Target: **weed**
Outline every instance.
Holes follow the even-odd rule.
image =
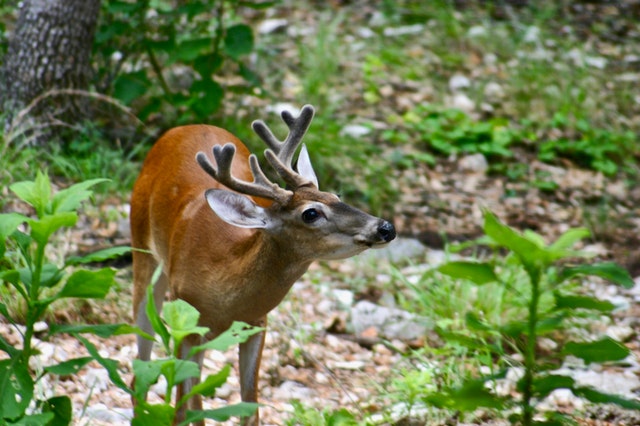
[[[465,346],[475,353],[499,359],[508,359],[516,366],[515,359],[523,359],[520,367],[523,372],[517,383],[519,398],[493,393],[491,385],[503,379],[513,367],[498,364],[496,371],[466,379],[459,386],[448,386],[423,398],[423,402],[442,408],[471,412],[480,407],[512,412],[510,420],[531,426],[539,402],[556,389],[568,388],[575,394],[595,403],[610,402],[626,408],[639,409],[639,403],[579,385],[570,377],[555,372],[563,356],[572,355],[582,359],[587,363],[600,363],[619,360],[629,355],[629,349],[609,338],[585,342],[573,341],[561,342],[562,347],[550,355],[541,354],[536,350],[540,337],[555,332],[585,310],[607,315],[616,307],[612,304],[577,292],[577,287],[570,285],[574,278],[585,275],[593,275],[629,287],[634,284],[625,270],[611,263],[586,264],[573,264],[567,262],[585,255],[571,249],[577,242],[589,234],[585,229],[571,229],[557,239],[553,244],[545,245],[541,236],[529,231],[521,234],[503,224],[491,212],[485,212],[484,230],[488,238],[483,238],[481,242],[496,248],[510,250],[504,262],[497,263],[495,258],[486,262],[450,261],[437,268],[438,272],[455,279],[469,282],[480,288],[497,284],[502,292],[501,300],[510,293],[509,304],[517,307],[506,316],[489,314],[481,309],[463,310],[466,333],[447,327],[440,328],[440,335],[449,342]],[[569,421],[569,417],[563,414],[545,413],[556,421]],[[515,351],[519,357],[509,356]]]

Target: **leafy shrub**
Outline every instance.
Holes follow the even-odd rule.
[[[122,0],[110,0],[103,2],[100,21],[94,45],[96,64],[98,68],[98,86],[100,91],[111,94],[125,104],[134,106],[140,119],[145,120],[153,114],[170,111],[178,122],[204,120],[219,108],[226,89],[213,77],[221,72],[225,64],[230,63],[237,68],[237,73],[243,77],[247,88],[252,88],[258,83],[257,76],[243,63],[242,58],[252,52],[254,44],[253,30],[243,23],[230,23],[236,19],[228,10],[241,6],[257,8],[265,7],[269,3],[229,2],[222,0],[202,0],[176,3],[168,0],[147,0],[134,2]]]
[[[411,111],[402,116],[395,129],[384,132],[382,136],[385,140],[396,143],[400,143],[409,141],[421,143],[426,148],[435,153],[444,155],[481,153],[488,157],[494,156],[507,158],[512,156],[510,146],[518,140],[518,134],[513,130],[509,129],[507,120],[498,118],[483,122],[474,120],[462,111],[455,109],[439,109],[425,104],[421,104]]]
[[[45,253],[53,234],[63,228],[73,226],[78,218],[76,211],[80,204],[92,194],[89,188],[106,180],[97,179],[79,183],[52,195],[50,182],[47,176],[39,172],[35,180],[15,183],[9,187],[20,199],[34,207],[36,217],[30,218],[18,213],[0,214],[0,280],[13,288],[16,296],[24,301],[26,309],[21,348],[13,347],[0,335],[0,347],[10,358],[0,361],[0,388],[3,394],[0,410],[2,422],[29,424],[68,424],[71,419],[71,401],[68,396],[54,396],[42,401],[34,394],[35,384],[47,374],[64,375],[72,374],[89,362],[92,358],[81,358],[46,367],[35,375],[30,371],[29,359],[39,352],[31,345],[36,325],[53,303],[66,298],[104,298],[113,284],[115,272],[110,267],[97,270],[77,269],[80,265],[92,262],[101,261],[123,254],[129,248],[115,248],[103,250],[83,257],[67,257],[61,267],[46,260]],[[10,311],[5,303],[0,302],[0,314],[17,327],[16,314]],[[17,228],[25,222],[28,226],[28,233]],[[50,334],[59,332],[52,326]],[[35,411],[30,408],[31,404],[35,404]]]
[[[464,411],[473,411],[480,407],[512,411],[511,421],[528,425],[534,424],[533,418],[538,403],[556,389],[567,388],[575,394],[595,403],[614,403],[626,408],[639,409],[640,403],[614,395],[605,394],[589,387],[580,386],[570,377],[554,372],[563,358],[570,354],[589,363],[600,363],[620,360],[629,355],[629,348],[609,338],[586,342],[569,341],[552,354],[541,354],[537,349],[539,337],[551,334],[572,318],[584,311],[592,311],[606,315],[616,307],[612,304],[577,292],[568,284],[577,276],[594,275],[629,288],[634,284],[625,270],[612,263],[574,264],[568,261],[585,256],[571,248],[589,233],[584,229],[571,229],[547,246],[540,236],[530,231],[521,234],[503,224],[491,212],[485,212],[484,231],[488,237],[481,241],[495,248],[508,250],[507,262],[517,267],[526,278],[528,291],[522,292],[521,287],[508,280],[497,270],[504,269],[493,260],[485,262],[451,261],[439,267],[438,272],[459,280],[467,280],[479,286],[500,283],[505,291],[517,291],[526,302],[526,309],[513,316],[507,321],[492,321],[480,312],[468,311],[464,317],[466,327],[472,332],[470,336],[446,332],[442,333],[443,338],[466,346],[473,350],[489,351],[499,358],[506,356],[505,346],[521,355],[523,374],[516,386],[519,398],[498,395],[493,392],[490,385],[506,376],[508,368],[504,368],[492,374],[466,379],[462,385],[446,387],[425,397],[424,402],[438,407]],[[551,422],[570,422],[569,416],[557,413],[547,413]]]

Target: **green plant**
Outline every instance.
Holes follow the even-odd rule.
[[[466,312],[465,325],[475,334],[465,340],[453,335],[457,344],[463,343],[474,351],[482,345],[498,357],[506,356],[505,345],[522,356],[523,377],[517,382],[518,399],[491,392],[490,384],[505,377],[507,369],[503,368],[491,374],[467,379],[460,386],[449,386],[424,398],[425,402],[439,407],[471,412],[479,407],[512,411],[511,420],[525,425],[569,423],[568,415],[547,413],[549,420],[545,423],[533,421],[537,403],[558,388],[568,388],[575,394],[595,403],[614,403],[626,408],[640,409],[640,403],[614,395],[605,394],[594,389],[577,385],[572,378],[555,372],[559,363],[566,355],[573,355],[589,363],[600,363],[619,360],[629,355],[629,348],[609,338],[586,342],[565,342],[560,350],[548,356],[537,351],[538,338],[552,333],[583,311],[594,311],[604,315],[616,308],[612,303],[599,300],[590,296],[577,293],[570,283],[577,277],[587,275],[597,276],[629,288],[633,282],[626,271],[613,263],[575,264],[569,261],[585,256],[571,248],[589,233],[584,229],[571,229],[547,246],[539,235],[529,231],[522,234],[503,224],[488,210],[485,214],[484,231],[488,238],[482,241],[498,249],[508,249],[507,262],[517,267],[526,278],[528,290],[520,295],[526,302],[526,310],[506,322],[496,323],[474,312]],[[512,291],[514,286],[503,278],[495,261],[480,262],[452,261],[439,267],[438,272],[456,279],[467,280],[480,286],[501,281],[507,290]],[[444,332],[444,339],[452,337]]]
[[[292,402],[294,410],[290,418],[286,420],[285,424],[289,426],[356,426],[360,424],[354,415],[344,408],[337,410],[325,409],[321,411],[315,408],[307,407],[297,400]]]
[[[87,263],[103,261],[122,254],[130,249],[122,247],[107,249],[82,257],[67,257],[62,266],[49,262],[45,254],[52,236],[62,228],[74,226],[78,218],[76,210],[82,202],[91,196],[90,188],[106,179],[97,179],[79,183],[52,195],[49,177],[38,171],[35,180],[14,183],[10,188],[18,198],[32,206],[35,211],[35,217],[31,218],[18,213],[0,214],[0,280],[15,289],[15,297],[22,299],[26,307],[21,348],[13,347],[0,335],[0,347],[10,358],[0,361],[0,386],[3,396],[0,406],[0,418],[4,424],[68,424],[71,419],[71,401],[68,396],[55,396],[43,399],[34,394],[35,384],[47,374],[67,375],[75,372],[90,360],[85,358],[48,366],[34,374],[30,371],[29,360],[39,352],[32,344],[35,331],[35,325],[55,302],[70,298],[100,299],[105,297],[114,282],[115,271],[110,268],[91,270],[76,267]],[[4,302],[0,302],[0,314],[17,327],[15,316]],[[26,222],[29,232],[22,231],[19,227]],[[55,333],[55,328],[51,328],[50,334]]]
[[[219,387],[224,384],[230,372],[230,366],[226,365],[221,371],[208,377],[196,385],[173,406],[171,399],[173,389],[185,380],[200,377],[200,368],[196,362],[179,358],[180,343],[189,335],[204,336],[210,329],[198,326],[199,312],[181,299],[163,304],[163,318],[157,313],[153,300],[152,285],[149,285],[146,311],[154,330],[159,336],[164,349],[168,356],[164,358],[147,361],[136,359],[133,363],[133,371],[136,378],[134,388],[130,390],[127,386],[119,386],[136,398],[135,417],[131,425],[173,425],[178,410],[194,395],[212,396]],[[261,329],[237,322],[215,339],[193,348],[188,356],[191,357],[202,351],[210,349],[223,351],[235,344],[241,343]],[[187,411],[185,423],[207,419],[222,421],[228,420],[231,416],[251,416],[259,406],[255,403],[241,403],[212,410]],[[160,376],[164,376],[167,384],[165,402],[158,404],[146,402],[145,397],[153,384],[157,383]],[[114,375],[118,373],[109,365],[103,364]]]
[[[242,23],[230,23],[238,19],[231,13],[238,7],[264,8],[272,3],[232,2],[221,0],[202,0],[176,3],[166,0],[147,0],[135,2],[120,0],[104,1],[94,46],[98,75],[98,87],[101,92],[109,93],[127,105],[133,105],[142,121],[159,112],[172,114],[178,122],[183,122],[206,119],[220,107],[226,89],[213,77],[222,72],[224,66],[233,65],[249,89],[257,86],[258,78],[241,59],[253,51],[254,40],[252,28]],[[242,85],[226,87],[234,90],[242,90]]]
[[[555,114],[550,126],[565,133],[575,133],[575,135],[556,139],[552,139],[542,142],[539,147],[538,156],[542,161],[550,162],[559,157],[565,157],[576,161],[579,165],[599,171],[608,176],[613,176],[619,171],[621,166],[626,165],[629,161],[633,161],[635,146],[636,136],[632,131],[621,132],[599,128],[595,128],[585,119],[577,119],[574,125],[565,114]]]
[[[512,156],[511,145],[520,140],[517,131],[510,129],[508,120],[496,118],[486,121],[476,121],[460,110],[435,108],[427,104],[421,104],[397,119],[398,121],[393,129],[383,132],[382,139],[392,143],[402,143],[411,142],[419,144],[432,152],[443,155],[480,153],[488,157],[508,158]]]

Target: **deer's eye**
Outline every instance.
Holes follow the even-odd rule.
[[[321,214],[317,209],[313,208],[309,208],[302,213],[302,220],[306,223],[312,223],[319,219],[321,216]]]

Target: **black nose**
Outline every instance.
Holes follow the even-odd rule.
[[[385,242],[389,242],[393,240],[396,236],[396,232],[395,228],[392,223],[386,221],[382,221],[377,230],[379,235]]]

